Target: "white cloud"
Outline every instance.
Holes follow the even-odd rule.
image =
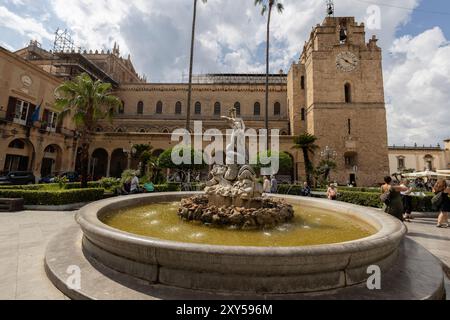
[[[12,12],[5,7],[0,5],[0,27],[4,27],[15,31],[20,34],[36,40],[41,41],[44,39],[50,40],[53,37],[51,33],[48,32],[42,23],[30,17],[23,17],[16,14]],[[18,3],[21,4],[20,0]]]
[[[19,5],[23,13],[32,5],[35,19],[31,15],[14,13],[5,6],[0,6],[0,26],[15,30],[22,35],[38,39],[42,38],[51,40],[52,36],[45,21],[60,22],[71,30],[78,45],[94,50],[111,48],[114,42],[118,42],[124,55],[131,53],[138,72],[146,73],[151,81],[179,82],[188,69],[192,8],[192,0],[70,0],[46,0],[41,8],[53,8],[39,13],[39,7],[32,0],[3,0],[7,4]],[[450,136],[446,116],[450,99],[445,89],[449,86],[450,62],[448,43],[439,28],[432,29],[416,37],[404,37],[396,40],[396,31],[411,20],[411,11],[381,6],[381,30],[367,30],[367,38],[377,34],[384,52],[385,82],[390,122],[390,138],[392,143],[428,143]],[[194,72],[265,72],[264,52],[266,20],[254,6],[252,1],[211,0],[206,4],[199,2],[195,64]],[[280,69],[287,71],[293,60],[297,59],[313,27],[325,18],[325,1],[309,0],[284,0],[285,10],[282,15],[274,14],[271,28],[271,71],[276,72]],[[357,21],[365,22],[370,4],[357,0],[335,0],[336,16],[355,16]],[[416,8],[420,0],[392,0],[389,5]],[[386,0],[371,0],[370,3],[386,4]],[[9,42],[5,39],[1,39],[5,43]]]
[[[439,27],[435,27],[420,34],[415,37],[407,36],[395,40],[391,50],[395,62],[386,74],[386,95],[390,103],[388,107],[388,115],[390,130],[390,143],[403,144],[419,143],[419,145],[439,142],[446,138],[450,137],[450,93],[448,89],[450,85],[450,44]]]

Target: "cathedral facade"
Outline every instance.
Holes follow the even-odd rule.
[[[356,22],[353,17],[327,17],[322,24],[316,26],[305,45],[299,60],[291,66],[287,74],[282,73],[270,75],[269,128],[280,130],[280,149],[291,155],[294,164],[290,179],[300,181],[305,177],[302,151],[293,149],[293,137],[308,132],[318,137],[318,149],[314,157],[314,164],[326,159],[336,162],[337,166],[331,177],[342,185],[353,181],[358,185],[370,186],[380,183],[389,172],[386,113],[384,95],[381,51],[374,36],[367,43],[364,25]],[[76,170],[77,141],[73,133],[74,127],[70,122],[49,132],[32,126],[27,129],[30,137],[36,136],[36,141],[28,139],[26,135],[13,137],[10,126],[17,126],[16,131],[20,131],[20,112],[16,111],[19,100],[36,107],[43,98],[48,111],[58,113],[52,107],[53,99],[50,95],[42,96],[38,89],[33,94],[23,92],[24,76],[31,78],[47,78],[48,90],[54,89],[59,83],[87,70],[91,77],[112,83],[116,94],[124,103],[112,122],[103,122],[96,128],[91,147],[92,169],[97,176],[117,176],[125,169],[134,165],[130,150],[133,144],[150,143],[157,154],[175,144],[171,139],[171,133],[176,129],[185,128],[188,85],[180,83],[149,83],[135,72],[130,56],[123,59],[117,46],[110,52],[50,52],[37,48],[28,47],[13,53],[2,52],[1,58],[19,64],[15,59],[20,56],[21,72],[4,72],[12,65],[0,70],[0,76],[6,79],[0,82],[0,102],[5,120],[1,123],[3,135],[12,136],[0,143],[0,150],[10,158],[0,158],[0,167],[6,171],[16,169],[13,159],[16,151],[13,142],[18,139],[32,144],[28,158],[29,163],[25,166],[23,155],[15,161],[34,171],[37,176],[52,171]],[[233,107],[249,128],[260,129],[265,128],[265,76],[254,74],[213,74],[194,77],[191,119],[202,121],[204,129],[227,129],[226,124],[220,117]],[[61,142],[51,143],[66,161],[57,161],[58,155],[53,155],[55,162],[63,164],[42,171],[42,157],[46,157],[47,139],[61,136]],[[45,160],[47,167],[51,160]]]

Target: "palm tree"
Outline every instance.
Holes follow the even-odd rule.
[[[190,129],[191,108],[192,102],[192,86],[193,64],[194,56],[195,34],[196,23],[197,7],[197,1],[199,0],[194,0],[193,20],[192,25],[191,45],[190,54],[189,80],[188,91],[187,111],[186,124],[186,130]],[[202,0],[203,3],[207,3],[207,0]]]
[[[304,159],[306,177],[307,181],[310,186],[312,185],[312,181],[311,176],[313,170],[313,166],[310,158],[310,154],[314,155],[315,151],[319,148],[315,143],[318,140],[317,137],[308,133],[304,133],[299,136],[294,137],[294,149],[301,149],[303,153]]]
[[[93,81],[88,74],[84,73],[75,78],[73,81],[68,81],[59,86],[55,91],[56,99],[55,106],[61,110],[58,121],[62,122],[66,117],[71,116],[76,127],[81,144],[81,170],[82,180],[81,184],[82,188],[87,188],[88,178],[90,136],[97,126],[99,120],[107,118],[111,120],[115,112],[122,104],[121,100],[111,94],[112,88],[111,84],[98,81]]]
[[[266,79],[265,83],[266,89],[265,87],[266,92],[265,101],[265,126],[268,132],[269,128],[269,77],[270,67],[269,63],[270,37],[270,25],[273,8],[275,7],[279,13],[283,12],[284,8],[283,4],[277,0],[255,0],[255,6],[262,6],[261,14],[264,15],[268,13],[266,41]]]

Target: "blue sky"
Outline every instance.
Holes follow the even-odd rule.
[[[93,50],[110,49],[117,41],[124,56],[131,55],[137,71],[146,75],[151,82],[179,82],[187,74],[192,0],[0,0],[0,45],[12,50],[17,50],[33,39],[41,41],[44,47],[50,50],[56,28],[69,28],[78,46]],[[364,22],[370,17],[369,12],[375,3],[380,12],[380,29],[367,29],[367,39],[376,33],[384,53],[384,78],[389,124],[390,144],[437,144],[450,137],[449,111],[450,89],[450,1],[434,0],[335,0],[336,16],[355,16],[358,21]],[[220,72],[264,72],[265,20],[253,5],[253,0],[209,0],[207,4],[199,4],[195,64],[195,73]],[[299,55],[312,27],[323,20],[325,13],[325,0],[283,0],[286,10],[282,15],[275,14],[272,25],[271,69],[273,73],[281,69],[286,72]],[[443,12],[448,14],[437,14],[431,12]]]
[[[450,1],[436,0],[426,0],[421,2],[418,8],[412,12],[412,17],[410,22],[398,30],[397,35],[416,35],[435,26],[440,26],[447,38],[450,38]],[[442,14],[434,13],[438,12]],[[389,1],[386,1],[387,4]]]

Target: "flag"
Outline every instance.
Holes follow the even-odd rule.
[[[33,114],[32,113],[31,121],[32,123],[36,122],[40,120],[40,113],[41,107],[43,100],[36,108]]]

